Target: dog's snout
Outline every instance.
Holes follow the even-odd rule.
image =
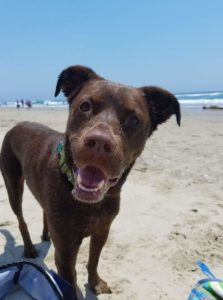
[[[99,153],[103,155],[109,155],[113,153],[115,149],[115,144],[110,134],[98,131],[94,131],[90,133],[85,137],[84,144],[85,148],[87,148],[89,152],[90,151],[96,154]]]

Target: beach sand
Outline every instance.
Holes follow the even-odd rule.
[[[174,116],[156,131],[148,141],[145,150],[137,162],[122,190],[121,209],[112,226],[109,238],[101,256],[99,267],[100,274],[109,284],[113,291],[111,295],[94,296],[86,286],[87,278],[86,266],[88,255],[89,239],[84,240],[78,258],[77,266],[78,282],[80,290],[80,299],[117,299],[121,300],[164,299],[172,300],[187,299],[193,285],[199,279],[204,277],[197,268],[195,263],[197,259],[201,259],[210,265],[216,276],[223,278],[223,133],[223,111],[206,111],[185,109],[182,113],[182,126],[177,127]],[[22,259],[23,245],[16,219],[9,206],[8,199],[3,180],[0,174],[0,265],[6,263]],[[20,121],[27,120],[40,122],[50,126],[59,131],[64,131],[66,126],[67,109],[39,108],[28,109],[0,108],[0,144],[7,130]],[[54,251],[52,243],[42,243],[40,237],[42,229],[42,210],[26,187],[24,195],[24,213],[33,241],[37,248],[40,256],[36,261],[56,270],[54,262]]]

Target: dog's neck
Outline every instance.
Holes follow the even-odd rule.
[[[61,141],[57,144],[56,151],[57,152],[59,159],[59,166],[61,173],[65,175],[70,183],[72,183],[73,186],[74,184],[74,177],[72,171],[68,166],[66,162],[65,152],[64,147],[64,143],[65,142]]]

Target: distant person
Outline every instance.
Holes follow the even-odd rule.
[[[16,102],[16,108],[20,108],[20,105],[18,99]]]
[[[28,108],[31,108],[32,106],[32,102],[29,100],[28,99],[25,103]]]
[[[24,107],[24,100],[23,99],[19,102],[21,102],[22,107]]]

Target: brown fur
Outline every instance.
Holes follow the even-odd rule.
[[[20,230],[24,241],[25,257],[35,257],[37,253],[32,243],[22,212],[22,197],[24,180],[44,210],[44,219],[43,240],[48,240],[50,235],[55,247],[55,262],[60,275],[76,288],[76,277],[75,264],[78,250],[84,237],[91,236],[89,260],[87,266],[89,284],[96,293],[110,293],[111,291],[107,284],[98,276],[97,267],[100,254],[107,239],[111,223],[119,211],[120,197],[121,188],[136,159],[142,151],[148,138],[158,125],[166,121],[172,114],[176,115],[178,125],[180,125],[180,110],[178,101],[171,93],[160,88],[152,87],[135,88],[113,83],[100,77],[91,69],[81,66],[73,66],[64,70],[59,77],[55,93],[56,97],[61,90],[67,95],[69,106],[69,113],[66,132],[60,133],[47,127],[37,123],[24,122],[17,125],[7,133],[3,142],[1,153],[1,168],[8,193],[11,206],[18,219]],[[101,170],[106,178],[101,194],[91,201],[83,196],[77,196],[72,192],[75,188],[60,171],[58,163],[58,156],[55,149],[61,139],[65,144],[66,163],[74,173],[89,166]]]

